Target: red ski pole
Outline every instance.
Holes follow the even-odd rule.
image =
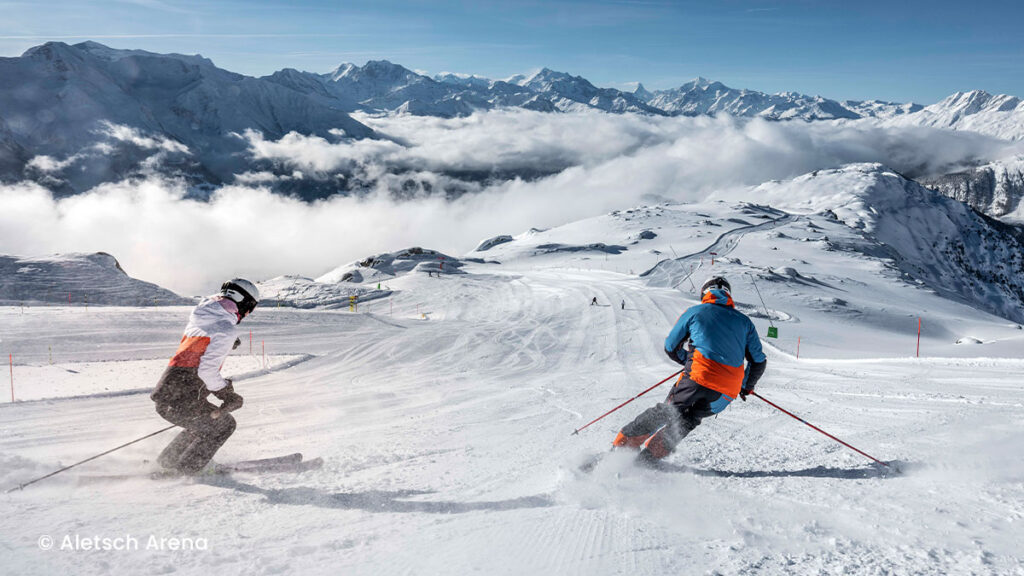
[[[681,369],[635,396],[623,403],[619,405],[583,426],[575,430],[571,435],[578,435],[579,432],[614,412],[640,397],[669,380],[681,373],[683,370]]]
[[[750,394],[762,400],[771,406],[826,436],[855,451],[864,456],[889,468],[890,464],[877,459],[830,434],[811,424],[791,413],[752,391]]]

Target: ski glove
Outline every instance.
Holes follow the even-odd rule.
[[[751,386],[752,387],[740,389],[741,390],[739,394],[740,399],[745,402],[746,400],[747,395],[748,395],[754,392],[754,388]]]
[[[211,393],[223,402],[219,410],[225,412],[231,412],[241,408],[244,401],[243,397],[234,391],[231,379],[226,379],[228,384],[225,388]]]

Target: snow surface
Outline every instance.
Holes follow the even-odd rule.
[[[246,398],[237,431],[216,457],[221,463],[299,451],[326,459],[323,469],[301,473],[151,481],[144,475],[170,435],[155,437],[3,497],[0,539],[5,573],[344,574],[1024,574],[1020,542],[1024,533],[1024,386],[1024,332],[1019,325],[943,295],[907,274],[877,240],[889,222],[856,202],[885,197],[886,172],[868,166],[815,177],[822,189],[843,181],[854,191],[822,205],[850,208],[831,217],[799,206],[810,183],[800,180],[761,189],[766,200],[791,202],[788,210],[732,201],[638,207],[558,227],[513,235],[463,259],[460,275],[392,275],[387,307],[353,313],[333,309],[260,308],[240,326],[276,355],[313,356],[282,370],[254,374],[236,387]],[[697,300],[691,284],[714,272],[732,278],[736,301],[764,335],[771,320],[780,338],[764,340],[770,364],[758,391],[769,399],[903,471],[893,474],[757,400],[739,401],[686,438],[665,472],[636,468],[626,455],[612,454],[588,476],[575,469],[586,456],[605,451],[618,428],[666,394],[663,386],[573,437],[569,433],[675,371],[660,348],[677,315]],[[0,351],[13,354],[15,386],[25,390],[46,384],[49,347],[66,363],[104,367],[117,380],[138,388],[144,363],[173,354],[189,308],[0,307]],[[10,487],[164,427],[145,394],[94,397],[0,404],[0,487]],[[41,550],[39,539],[74,536],[140,539],[140,550]],[[207,539],[203,550],[145,550],[149,536]],[[88,476],[133,473],[133,478],[96,482]],[[920,359],[915,357],[918,316],[923,319]]]

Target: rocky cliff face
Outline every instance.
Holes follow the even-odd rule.
[[[1024,156],[1012,160],[995,162],[969,170],[950,174],[924,181],[924,184],[950,197],[965,203],[982,213],[1009,223],[1024,223],[1024,205],[1021,200],[1024,196]]]

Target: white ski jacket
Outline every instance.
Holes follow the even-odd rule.
[[[191,314],[178,350],[169,362],[169,366],[192,368],[196,368],[200,377],[209,391],[216,392],[226,387],[227,383],[220,374],[220,370],[236,339],[236,326],[239,320],[236,303],[229,299],[218,296],[204,298],[196,307]]]

